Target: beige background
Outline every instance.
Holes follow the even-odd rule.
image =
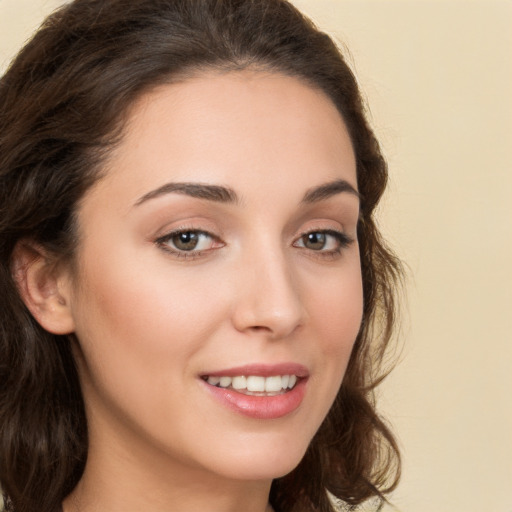
[[[392,182],[381,212],[383,230],[410,267],[408,307],[402,335],[404,345],[401,362],[382,389],[382,405],[397,431],[404,454],[404,480],[394,496],[395,505],[404,512],[512,512],[512,115],[512,1],[485,0],[295,0],[296,4],[350,48],[351,60],[371,107],[371,116],[390,163]],[[0,72],[46,13],[61,2],[47,0],[0,0]]]

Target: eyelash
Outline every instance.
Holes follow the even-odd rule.
[[[192,228],[180,228],[170,232],[163,236],[158,238],[155,242],[161,249],[179,258],[188,259],[195,259],[214,249],[223,247],[225,244],[221,242],[219,238],[212,234],[204,230]],[[319,229],[304,232],[296,239],[292,245],[297,248],[306,251],[316,257],[333,259],[337,256],[341,254],[342,250],[350,246],[354,240],[343,232],[327,229]],[[192,249],[188,251],[174,248],[169,244],[174,237],[185,234],[192,234],[199,237],[204,236],[211,238],[213,244],[218,242],[219,246],[202,250],[198,250]],[[336,248],[327,250],[314,250],[304,246],[296,245],[301,242],[304,243],[306,237],[313,235],[322,235],[335,238]]]
[[[293,245],[296,247],[307,251],[316,257],[333,259],[340,255],[342,251],[351,245],[354,240],[343,232],[329,229],[320,229],[303,232]],[[304,238],[312,235],[324,235],[335,238],[336,246],[334,249],[326,250],[319,250],[309,249],[303,246],[302,247],[295,245],[300,241],[304,241]]]
[[[216,242],[219,244],[219,248],[225,246],[218,237],[204,230],[192,228],[180,228],[170,232],[156,240],[156,244],[165,251],[179,258],[188,259],[195,259],[201,257],[206,252],[212,250],[212,248],[201,250],[195,250],[193,249],[189,251],[173,248],[170,244],[171,240],[178,235],[191,234],[198,236],[206,236],[212,239],[212,243]]]

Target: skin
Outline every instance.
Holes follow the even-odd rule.
[[[63,270],[58,279],[60,315],[67,314],[68,330],[76,334],[75,352],[86,405],[90,435],[90,451],[83,479],[64,503],[64,512],[106,510],[110,512],[150,511],[266,511],[271,480],[290,472],[300,461],[310,441],[329,409],[339,388],[362,317],[362,283],[356,231],[359,209],[358,194],[339,190],[309,203],[302,200],[312,189],[342,179],[356,189],[356,162],[344,122],[329,98],[293,77],[247,70],[240,72],[210,73],[159,88],[143,96],[132,108],[124,138],[107,162],[106,175],[87,192],[78,209],[79,243],[74,270]],[[261,420],[240,414],[211,397],[201,376],[215,371],[253,363],[275,364],[286,362],[300,363],[309,371],[304,398],[297,410],[280,418]],[[200,198],[179,192],[152,192],[167,184],[191,182],[229,187],[239,197],[234,203]],[[176,230],[202,230],[200,251],[179,251],[165,235]],[[329,233],[322,248],[305,243],[304,232],[339,232],[352,240],[345,246]]]

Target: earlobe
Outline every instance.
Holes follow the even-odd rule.
[[[68,272],[63,266],[55,263],[54,258],[50,257],[45,250],[37,244],[25,240],[18,242],[13,252],[12,265],[12,273],[22,299],[38,323],[46,330],[52,333],[61,335],[73,333],[74,329],[74,323],[70,305],[70,284]]]

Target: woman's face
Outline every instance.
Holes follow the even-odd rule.
[[[293,78],[277,74],[244,71],[220,74],[210,73],[176,84],[163,86],[141,98],[131,112],[125,136],[108,161],[106,175],[86,194],[77,211],[80,239],[69,302],[78,341],[75,352],[84,394],[90,430],[90,459],[99,452],[144,465],[142,454],[153,454],[175,471],[194,471],[226,478],[264,480],[283,475],[297,465],[328,411],[341,383],[362,316],[362,286],[356,229],[359,210],[354,155],[346,128],[333,103],[322,93]]]

